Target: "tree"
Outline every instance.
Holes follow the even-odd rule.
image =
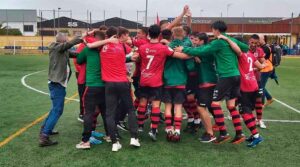
[[[8,26],[3,26],[2,22],[1,24],[0,22],[0,35],[8,35],[21,36],[22,34],[20,30],[18,29],[13,29],[6,27]]]

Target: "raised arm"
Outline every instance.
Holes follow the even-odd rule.
[[[174,52],[172,57],[180,59],[186,59],[184,60],[189,59],[192,58],[188,55],[184,53],[178,52]]]
[[[189,6],[187,5],[185,5],[182,13],[171,22],[167,27],[167,29],[171,30],[172,28],[180,24],[181,24],[182,20],[184,16],[188,11],[189,10]]]
[[[223,47],[219,41],[215,40],[208,44],[203,46],[194,48],[190,47],[186,47],[182,48],[181,49],[182,52],[194,57],[205,57],[210,56],[217,52]],[[176,48],[175,50],[177,50]]]
[[[192,25],[192,14],[190,10],[189,9],[186,15],[187,17],[187,27],[188,25],[191,29]]]
[[[57,48],[59,52],[64,52],[76,45],[83,42],[84,41],[80,38],[77,37],[71,40],[71,41],[58,44],[56,47]]]
[[[107,39],[99,41],[97,41],[93,43],[88,43],[86,44],[88,48],[97,48],[108,43],[117,43],[120,41],[116,38],[112,38],[114,37]]]
[[[91,31],[84,33],[85,34],[81,37],[76,37],[70,41],[68,42],[60,43],[60,44],[56,46],[59,52],[63,52],[66,51],[71,48],[75,45],[76,45],[83,42],[83,40],[86,36],[90,36],[90,35],[94,34],[94,30]]]
[[[222,35],[218,36],[219,41],[221,39],[222,39],[228,42],[230,46],[235,52],[238,56],[241,56],[242,52],[242,51],[238,45],[229,38],[223,35]]]
[[[70,51],[69,54],[69,58],[77,58],[78,53],[76,52]]]

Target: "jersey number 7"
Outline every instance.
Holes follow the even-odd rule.
[[[148,60],[149,59],[146,69],[148,70],[150,67],[153,61],[154,57],[153,55],[147,55]]]

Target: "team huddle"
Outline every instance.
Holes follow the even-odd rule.
[[[266,91],[265,84],[261,84],[261,76],[273,70],[270,54],[266,57],[266,52],[270,53],[270,48],[264,43],[264,37],[253,34],[250,38],[247,45],[237,38],[233,38],[226,34],[227,26],[224,21],[216,21],[211,26],[213,36],[209,37],[206,33],[191,32],[191,12],[188,6],[185,6],[180,16],[170,23],[165,20],[160,21],[159,25],[155,24],[148,27],[142,27],[138,29],[137,36],[133,38],[129,37],[130,31],[123,27],[110,27],[102,26],[98,29],[89,32],[79,39],[77,38],[68,42],[58,33],[57,40],[50,51],[49,84],[50,93],[53,86],[65,88],[70,75],[69,57],[74,58],[80,101],[80,114],[78,119],[82,121],[84,125],[81,142],[76,145],[76,149],[88,149],[94,144],[99,144],[103,142],[98,137],[112,143],[112,151],[117,152],[123,147],[120,143],[121,137],[118,132],[118,128],[128,131],[131,135],[130,144],[135,147],[140,147],[139,134],[145,131],[144,123],[147,119],[151,120],[149,135],[153,142],[157,141],[158,128],[163,121],[167,142],[180,142],[183,116],[183,109],[187,114],[187,125],[183,132],[196,133],[202,126],[205,132],[199,137],[200,142],[220,144],[230,141],[233,145],[248,141],[247,147],[255,147],[264,140],[256,127],[267,128],[261,118]],[[57,133],[53,129],[63,109],[63,103],[59,108],[60,114],[54,121],[50,114],[55,112],[56,105],[55,98],[51,96],[52,102],[52,109],[41,130],[40,139],[40,146],[50,146],[58,143],[50,140],[49,136]],[[51,58],[60,53],[68,54],[64,62],[66,67],[62,70],[63,76],[58,78],[59,73],[51,72],[54,68],[55,63],[51,65]],[[231,138],[226,127],[224,112],[221,106],[224,99],[235,129],[235,137]],[[105,133],[96,132],[97,117],[101,114]],[[242,121],[251,133],[251,136],[247,137],[243,134]],[[75,54],[67,50],[79,43]],[[180,25],[184,16],[187,16],[187,25]],[[131,63],[135,66],[133,74],[131,74]],[[127,116],[127,126],[123,125]],[[215,132],[219,133],[217,138]]]

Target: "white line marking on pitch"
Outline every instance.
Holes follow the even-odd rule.
[[[40,73],[45,71],[47,70],[42,70],[40,71],[39,71],[32,73],[26,75],[22,77],[21,82],[26,88],[27,86],[27,88],[39,93],[50,96],[50,94],[46,92],[36,89],[28,85],[25,81],[26,78],[32,75]],[[79,102],[79,101],[78,99],[74,99],[68,98],[66,97],[65,99],[74,101]]]
[[[34,91],[45,95],[50,96],[50,94],[46,92],[36,89],[28,85],[25,81],[25,79],[29,76],[46,71],[47,70],[41,70],[43,71],[39,71],[32,73],[28,74],[22,77],[21,81],[23,85],[29,89],[30,89]],[[276,120],[268,119],[264,119],[264,121],[269,122],[274,122],[291,123],[300,123],[300,120]],[[300,113],[300,111],[280,101],[274,98],[274,100],[287,107],[299,113]],[[75,99],[65,98],[73,101],[79,102],[79,100],[77,99]]]
[[[275,101],[290,109],[300,114],[300,111],[294,108],[283,102],[279,100],[274,98]]]
[[[288,123],[300,123],[300,120],[277,120],[267,119],[263,119],[263,121],[268,122],[275,122]]]

